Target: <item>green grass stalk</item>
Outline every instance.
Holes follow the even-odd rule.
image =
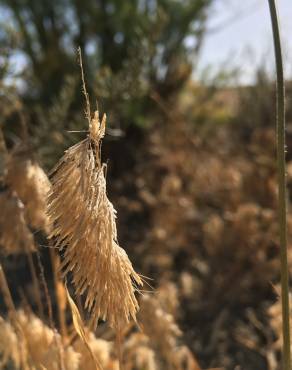
[[[277,156],[278,178],[278,201],[279,223],[280,243],[281,265],[281,288],[282,310],[283,353],[283,370],[291,370],[290,330],[289,307],[289,279],[287,255],[287,227],[286,214],[287,210],[286,197],[286,186],[285,151],[285,92],[283,66],[280,35],[277,11],[275,0],[269,0],[269,4],[271,19],[273,34],[277,79],[277,115],[276,119],[277,127]]]

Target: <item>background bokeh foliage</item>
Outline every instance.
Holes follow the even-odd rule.
[[[153,100],[154,95],[163,101],[174,101],[191,74],[193,65],[196,61],[204,33],[207,13],[212,1],[208,0],[185,1],[145,0],[122,1],[118,0],[60,0],[56,1],[16,0],[0,0],[0,7],[2,14],[1,21],[0,44],[3,54],[1,58],[1,83],[2,87],[17,76],[18,85],[22,85],[17,97],[20,101],[17,108],[25,112],[31,136],[37,140],[39,147],[45,145],[42,136],[48,141],[66,140],[64,130],[85,128],[80,114],[83,101],[77,57],[77,46],[81,47],[88,89],[93,100],[97,99],[103,111],[109,112],[109,127],[123,130],[132,125],[146,127],[151,124],[157,104]],[[11,109],[3,119],[16,124],[15,109]],[[3,93],[0,104],[7,108],[8,94]],[[13,71],[13,62],[22,67]],[[15,98],[11,98],[11,104],[15,104]]]
[[[187,344],[202,368],[249,369],[278,370],[281,326],[280,309],[274,288],[279,280],[279,250],[277,228],[277,176],[275,164],[275,83],[263,65],[257,72],[253,84],[246,86],[236,84],[238,70],[225,66],[215,74],[208,67],[200,77],[196,68],[206,31],[208,14],[216,0],[52,0],[0,0],[0,88],[0,123],[9,152],[18,154],[16,158],[41,164],[47,173],[62,155],[64,150],[85,137],[88,127],[84,111],[85,106],[77,54],[78,45],[82,50],[85,76],[93,111],[98,100],[99,110],[108,116],[107,132],[102,147],[103,161],[109,164],[107,168],[108,194],[118,212],[119,241],[129,255],[136,270],[151,278],[148,283],[164,295],[165,305],[183,331],[181,342]],[[21,256],[4,257],[0,254],[16,306],[21,302],[20,285],[35,310],[27,264]],[[287,176],[290,202],[292,189],[292,138],[291,83],[287,82]],[[53,289],[46,237],[32,230],[37,240],[51,294]],[[289,261],[292,262],[292,234],[289,226]],[[149,330],[157,338],[169,338]],[[2,186],[0,193],[5,195],[8,186]],[[287,221],[292,225],[291,211]],[[57,306],[53,295],[53,310]],[[12,167],[12,174],[20,174]]]

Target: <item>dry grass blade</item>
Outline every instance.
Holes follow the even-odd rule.
[[[71,309],[73,322],[74,327],[77,333],[86,347],[97,370],[103,370],[103,369],[97,358],[95,356],[89,344],[85,330],[83,322],[80,315],[77,307],[70,295],[68,291],[67,287],[65,287],[68,300]]]
[[[100,123],[98,111],[94,115],[89,126],[89,134],[87,138],[74,146],[68,149],[63,157],[52,171],[52,189],[48,198],[48,212],[53,230],[50,235],[55,245],[65,252],[62,264],[64,275],[72,270],[73,282],[76,288],[76,294],[80,295],[85,294],[85,308],[91,313],[91,326],[96,327],[99,318],[109,321],[110,325],[116,329],[123,327],[131,319],[136,320],[138,305],[135,294],[138,285],[143,285],[139,275],[134,271],[131,263],[126,253],[118,244],[115,218],[116,212],[106,193],[105,165],[101,164],[100,153],[100,142],[105,133],[105,115]]]

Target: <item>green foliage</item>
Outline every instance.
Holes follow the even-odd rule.
[[[171,74],[175,73],[187,59],[186,37],[195,36],[194,49],[198,48],[203,32],[207,8],[210,4],[211,0],[183,1],[172,0],[146,1],[136,0],[129,2],[117,0],[106,1],[102,0],[96,1],[92,0],[82,1],[78,0],[44,1],[40,2],[33,0],[0,0],[1,9],[9,9],[14,24],[20,36],[17,48],[25,54],[29,62],[34,81],[34,94],[40,94],[42,98],[51,100],[58,92],[64,80],[64,76],[69,73],[76,73],[76,49],[79,45],[83,51],[85,67],[90,76],[101,67],[106,67],[114,74],[129,68],[135,67],[140,77],[144,74],[151,83],[162,85],[166,83],[170,85]],[[173,85],[177,85],[177,81],[171,81]],[[4,33],[8,38],[9,32]],[[135,81],[137,76],[134,72]]]
[[[124,128],[130,125],[147,126],[151,121],[155,105],[151,97],[154,91],[164,100],[175,101],[177,95],[189,77],[202,40],[207,12],[212,0],[134,0],[130,1],[114,0],[43,0],[0,0],[0,9],[5,15],[5,20],[9,27],[2,28],[0,35],[0,44],[9,50],[9,61],[16,55],[26,59],[24,74],[20,77],[22,84],[22,101],[28,113],[29,129],[34,137],[40,133],[49,140],[56,124],[61,135],[68,124],[64,119],[57,121],[51,117],[61,107],[63,117],[70,118],[71,122],[76,122],[83,97],[80,91],[79,74],[76,49],[80,45],[83,56],[83,62],[90,95],[100,101],[102,110],[109,112],[109,125],[115,128]],[[74,90],[69,92],[66,86],[69,79],[75,79],[76,83],[70,87]],[[64,91],[68,92],[66,104],[60,105],[60,99],[64,102]],[[2,81],[8,76],[3,72]]]

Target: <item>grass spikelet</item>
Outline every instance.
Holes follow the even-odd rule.
[[[16,194],[9,191],[9,190],[5,190],[0,193],[0,244],[2,251],[6,254],[12,254],[23,253],[35,250],[35,247],[32,233],[30,231],[25,221],[25,210],[23,204]]]
[[[7,164],[7,172],[5,181],[18,195],[25,207],[25,216],[28,223],[30,225],[36,229],[41,229],[47,232],[49,231],[48,226],[49,225],[48,218],[46,214],[46,198],[50,188],[50,183],[44,171],[34,160],[29,157],[24,148],[20,148],[14,151],[9,157]]]
[[[140,277],[134,270],[125,251],[118,245],[115,219],[116,212],[106,193],[105,165],[101,163],[100,154],[100,143],[105,133],[105,115],[100,122],[97,110],[89,123],[89,134],[87,138],[67,150],[52,172],[52,188],[48,198],[48,214],[51,221],[52,231],[49,236],[54,242],[55,246],[65,253],[62,263],[64,275],[71,271],[73,276],[73,281],[78,295],[85,294],[85,307],[91,315],[91,325],[95,328],[99,319],[108,320],[111,327],[118,329],[124,326],[131,318],[135,320],[138,304],[135,295],[136,285],[143,285]]]

